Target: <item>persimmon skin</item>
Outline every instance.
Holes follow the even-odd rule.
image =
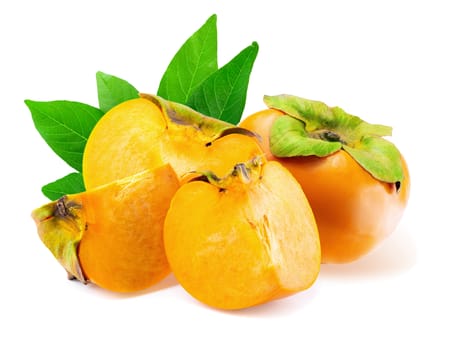
[[[172,197],[178,188],[179,183],[176,175],[170,166],[165,165],[160,167],[137,174],[139,181],[120,184],[120,181],[77,195],[86,211],[87,228],[79,245],[78,253],[81,266],[85,274],[90,281],[103,288],[111,291],[124,293],[141,291],[152,286],[167,276],[170,270],[163,245],[163,223]]]
[[[70,279],[76,279],[85,284],[91,282],[107,290],[115,292],[136,292],[151,287],[170,273],[163,242],[163,225],[171,199],[179,187],[179,182],[176,174],[170,165],[166,164],[154,169],[149,169],[125,178],[98,187],[89,191],[66,195],[55,201],[50,202],[32,211],[32,217],[35,221],[40,239],[66,271]]]
[[[273,160],[277,160],[289,170],[301,185],[310,203],[316,219],[320,235],[322,254],[322,263],[346,263],[356,260],[370,252],[395,230],[402,216],[408,201],[410,190],[410,177],[406,161],[402,156],[404,178],[399,189],[393,184],[379,181],[366,171],[346,152],[342,150],[325,157],[309,156],[301,157],[279,158],[270,153],[269,138],[271,127],[275,120],[285,113],[274,109],[266,109],[250,115],[241,122],[240,126],[254,132],[260,136],[260,144],[267,158]]]

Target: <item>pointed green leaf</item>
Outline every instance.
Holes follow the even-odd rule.
[[[75,170],[82,171],[82,158],[86,142],[94,126],[104,113],[101,110],[83,103],[69,101],[59,101],[41,102],[26,100],[25,102],[31,113],[34,124],[40,134],[53,151]]]
[[[139,91],[136,88],[126,81],[115,76],[109,75],[105,73],[101,72],[97,72],[96,77],[98,97],[99,104],[100,110],[105,113],[113,107],[123,102],[134,98],[138,98]]]
[[[217,40],[216,15],[212,15],[204,24],[203,26],[190,37],[186,41],[172,59],[163,76],[160,82],[157,94],[165,99],[180,103],[186,103],[190,95],[204,80],[218,69],[217,56]]]
[[[243,50],[228,63],[222,67],[203,82],[192,94],[187,103],[192,108],[204,114],[236,125],[240,121],[245,105],[249,80],[253,65],[258,53],[258,44],[255,42]]]
[[[300,120],[286,115],[279,118],[272,125],[270,136],[270,149],[273,155],[280,157],[307,156],[311,155],[320,156],[320,157],[329,155],[339,150],[342,146],[340,142],[333,142],[325,141],[320,139],[310,138],[307,132],[306,132],[304,123]]]
[[[365,169],[374,177],[379,180],[390,183],[394,183],[402,181],[403,177],[403,172],[400,153],[394,144],[385,139],[378,137],[366,137],[355,147],[344,145],[343,148]]]
[[[42,187],[42,192],[48,199],[52,200],[56,200],[67,194],[72,194],[79,193],[85,191],[84,183],[83,178],[81,173],[75,172],[77,173],[71,173],[61,178]]]

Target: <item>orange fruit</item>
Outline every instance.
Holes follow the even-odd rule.
[[[150,287],[168,275],[170,271],[163,244],[163,225],[170,202],[179,185],[177,176],[169,165],[164,165],[155,169],[141,172],[82,193],[68,195],[34,210],[32,216],[36,222],[40,238],[71,276],[85,283],[90,281],[105,289],[118,292],[134,292]]]
[[[323,263],[346,263],[354,261],[374,250],[382,242],[394,232],[400,221],[407,205],[410,193],[410,175],[405,159],[401,157],[402,167],[404,175],[400,185],[381,181],[375,178],[363,168],[345,150],[339,150],[332,154],[322,157],[311,155],[307,156],[277,157],[272,154],[270,146],[270,137],[273,125],[278,119],[284,116],[285,112],[271,108],[252,113],[241,122],[240,126],[248,129],[260,136],[260,144],[268,159],[278,161],[288,169],[301,185],[314,212],[320,235]]]
[[[313,214],[306,198],[299,184],[286,169],[277,162],[266,162],[258,158],[246,163],[239,163],[227,177],[220,178],[209,172],[181,186],[173,198],[164,224],[164,240],[167,257],[174,275],[187,292],[200,301],[210,306],[223,309],[240,309],[263,303],[307,289],[314,283],[320,269],[320,247],[318,233]]]
[[[83,161],[83,175],[85,184],[88,189],[131,175],[137,172],[163,164],[169,163],[179,177],[193,171],[211,170],[222,177],[235,163],[251,158],[262,152],[251,132],[216,119],[205,116],[183,105],[165,100],[159,97],[144,94],[142,97],[124,102],[113,108],[102,117],[94,128],[85,146]]]

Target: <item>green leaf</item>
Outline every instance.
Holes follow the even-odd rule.
[[[217,56],[217,40],[216,15],[212,15],[203,25],[200,29],[190,36],[174,56],[161,79],[157,94],[165,99],[184,104],[186,103],[191,93],[208,77],[218,69]]]
[[[367,137],[362,139],[360,143],[354,148],[343,144],[343,149],[347,152],[365,169],[375,178],[381,181],[392,183],[401,182],[403,178],[403,172],[400,153],[394,144],[385,139],[378,137]]]
[[[104,113],[101,110],[83,103],[69,101],[59,101],[41,102],[26,100],[25,103],[28,107],[31,113],[34,124],[40,134],[53,151],[75,170],[82,171],[82,158],[86,142],[94,126]]]
[[[97,72],[96,77],[98,96],[99,106],[101,111],[105,113],[113,107],[125,101],[139,97],[139,92],[136,88],[126,81],[115,76],[109,75],[105,73],[101,72]]]
[[[311,138],[309,136],[305,129],[305,124],[300,120],[286,115],[281,117],[280,117],[273,123],[270,134],[270,149],[273,155],[280,157],[308,156],[311,155],[320,156],[320,157],[329,155],[339,150],[342,146],[340,142],[331,142],[319,139]]]
[[[82,174],[77,172],[75,173],[71,173],[61,178],[42,187],[42,191],[45,196],[49,199],[53,201],[58,199],[67,194],[72,194],[79,193],[85,191],[85,189]]]
[[[258,53],[258,44],[255,42],[243,50],[228,63],[206,79],[192,94],[187,103],[192,108],[204,114],[236,125],[240,121],[245,105],[249,80],[253,65]]]

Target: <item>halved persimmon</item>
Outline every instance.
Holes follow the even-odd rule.
[[[318,232],[312,211],[301,187],[285,167],[276,162],[266,162],[259,157],[246,163],[239,163],[229,175],[219,179],[212,173],[206,173],[180,187],[173,199],[165,221],[164,230],[164,241],[168,260],[174,274],[179,282],[193,297],[210,306],[223,309],[240,309],[263,303],[307,289],[313,284],[320,270],[320,248]]]
[[[113,108],[102,117],[94,128],[85,147],[83,159],[83,177],[87,190],[133,174],[140,171],[169,163],[179,177],[193,171],[213,170],[218,176],[222,176],[235,164],[258,155],[262,152],[252,133],[236,126],[201,114],[181,104],[168,101],[153,95],[141,94],[140,98],[124,102]]]

